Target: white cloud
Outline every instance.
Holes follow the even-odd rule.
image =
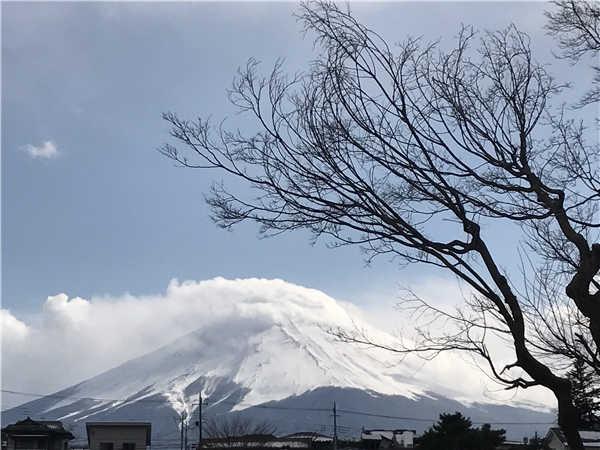
[[[23,322],[14,317],[8,310],[0,309],[0,323],[2,331],[1,337],[3,343],[13,343],[25,339],[28,333],[28,326]]]
[[[376,311],[372,305],[366,313],[357,306],[334,300],[322,292],[278,280],[247,279],[234,280],[217,279],[180,283],[173,279],[163,295],[80,298],[69,298],[65,293],[48,297],[40,312],[27,323],[18,319],[7,310],[1,310],[2,330],[2,375],[4,388],[29,392],[49,393],[83,380],[135,357],[156,349],[183,335],[200,328],[222,330],[241,320],[252,324],[266,320],[272,323],[280,323],[284,320],[303,322],[331,323],[352,327],[352,319],[367,320],[377,328],[387,331],[394,321],[373,319],[393,316],[401,313],[391,310],[384,301],[382,311]],[[417,358],[405,362],[415,378],[422,381],[425,389],[470,400],[490,400],[490,390],[497,390],[470,361],[447,354],[427,364]],[[528,391],[516,399],[552,405],[552,397],[544,391]],[[14,405],[16,400],[25,401],[29,398],[5,397]],[[505,400],[492,395],[491,400]]]
[[[30,144],[28,144],[22,147],[22,150],[26,152],[31,158],[36,159],[50,159],[55,158],[59,155],[59,151],[56,145],[53,141],[49,140],[37,146]]]

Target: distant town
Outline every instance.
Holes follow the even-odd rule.
[[[203,438],[201,433],[196,432],[196,442],[192,441],[189,431],[190,425],[198,427],[198,422],[182,425],[180,438],[165,439],[165,436],[152,436],[152,422],[136,421],[104,421],[85,422],[86,436],[75,436],[61,421],[35,420],[29,417],[2,428],[2,450],[196,450],[201,449],[242,450],[246,449],[259,450],[287,449],[310,450],[382,450],[412,448],[434,448],[456,450],[485,450],[489,449],[506,450],[516,449],[529,450],[566,450],[568,446],[564,436],[558,427],[550,427],[545,436],[535,436],[518,441],[503,439],[504,430],[492,430],[488,424],[479,428],[463,427],[470,422],[459,413],[441,415],[438,423],[421,435],[410,429],[363,429],[357,437],[339,439],[335,433],[331,436],[311,431],[301,431],[281,436],[269,430],[267,424],[252,425],[249,421],[232,421],[220,425],[213,421],[209,426],[210,436]],[[600,431],[581,430],[580,435],[586,450],[600,449]]]

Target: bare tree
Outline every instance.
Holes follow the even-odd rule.
[[[276,430],[275,426],[266,421],[256,422],[251,419],[237,414],[226,416],[209,418],[203,425],[204,434],[210,439],[217,439],[224,442],[229,447],[245,447],[250,439],[256,438],[257,435],[272,435]]]
[[[563,57],[569,59],[574,63],[578,63],[584,56],[592,56],[596,61],[600,47],[600,4],[594,0],[559,0],[552,2],[554,9],[545,13],[549,20],[547,28],[550,33],[558,38]],[[594,79],[594,85],[588,92],[581,101],[582,105],[592,104],[600,101],[600,68],[597,63],[591,66],[595,74]]]
[[[279,62],[267,77],[257,75],[257,63],[252,60],[238,74],[229,95],[232,104],[255,119],[260,130],[250,135],[202,120],[187,121],[170,112],[163,116],[172,125],[171,134],[183,149],[167,143],[160,151],[182,166],[201,169],[216,168],[254,187],[255,196],[228,190],[223,183],[214,185],[208,201],[218,225],[228,228],[246,219],[259,223],[265,236],[307,228],[315,238],[329,237],[334,245],[361,245],[369,258],[389,254],[407,263],[423,264],[446,270],[471,289],[463,307],[451,313],[413,297],[415,311],[445,322],[446,326],[421,329],[413,346],[401,343],[389,350],[433,357],[443,351],[468,351],[485,363],[487,373],[510,389],[542,386],[552,391],[558,401],[558,420],[572,450],[582,450],[566,367],[574,356],[598,371],[600,340],[600,245],[598,241],[600,188],[598,147],[587,144],[585,126],[567,117],[568,109],[552,106],[566,86],[555,81],[544,66],[534,61],[528,37],[513,26],[501,31],[479,33],[463,27],[453,50],[443,52],[435,44],[412,38],[395,48],[335,4],[323,2],[303,6],[299,17],[307,32],[314,33],[320,53],[305,72],[288,77]],[[517,230],[514,246],[521,259],[520,271],[504,268],[494,250],[493,228]],[[499,366],[500,357],[489,344],[494,338],[511,344],[515,362]],[[349,341],[380,345],[364,336],[340,331],[337,335]]]

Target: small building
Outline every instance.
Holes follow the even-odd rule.
[[[320,433],[307,431],[309,432],[297,432],[283,437],[286,439],[295,440],[300,440],[306,442],[312,450],[331,450],[333,441],[333,437],[325,435]],[[341,443],[338,443],[338,449],[343,449]]]
[[[149,449],[151,445],[151,423],[145,422],[87,422],[86,427],[89,450],[142,450]]]
[[[307,440],[313,443],[329,443],[333,442],[333,437],[328,436],[320,433],[314,432],[297,432],[292,434],[286,435],[285,438],[292,439],[300,439]]]
[[[361,440],[364,448],[372,450],[395,448],[413,448],[414,444],[414,438],[416,434],[416,430],[400,429],[389,430],[379,429],[372,429],[370,430],[363,430],[361,434]]]
[[[3,449],[10,450],[67,450],[69,447],[69,441],[74,439],[74,435],[64,428],[62,422],[58,421],[50,421],[34,420],[29,417],[25,419],[5,427],[1,429]]]
[[[522,450],[527,448],[529,443],[528,439],[524,438],[523,440],[505,440],[500,444],[496,447],[496,450]]]
[[[545,445],[552,450],[566,450],[568,446],[566,439],[559,427],[553,427],[549,429],[544,440]],[[584,446],[585,450],[600,450],[600,431],[596,431],[578,430]]]

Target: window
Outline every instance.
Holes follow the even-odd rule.
[[[114,450],[114,444],[111,442],[101,442],[100,445],[100,450]]]
[[[135,450],[135,443],[123,443],[123,447],[122,450]]]

